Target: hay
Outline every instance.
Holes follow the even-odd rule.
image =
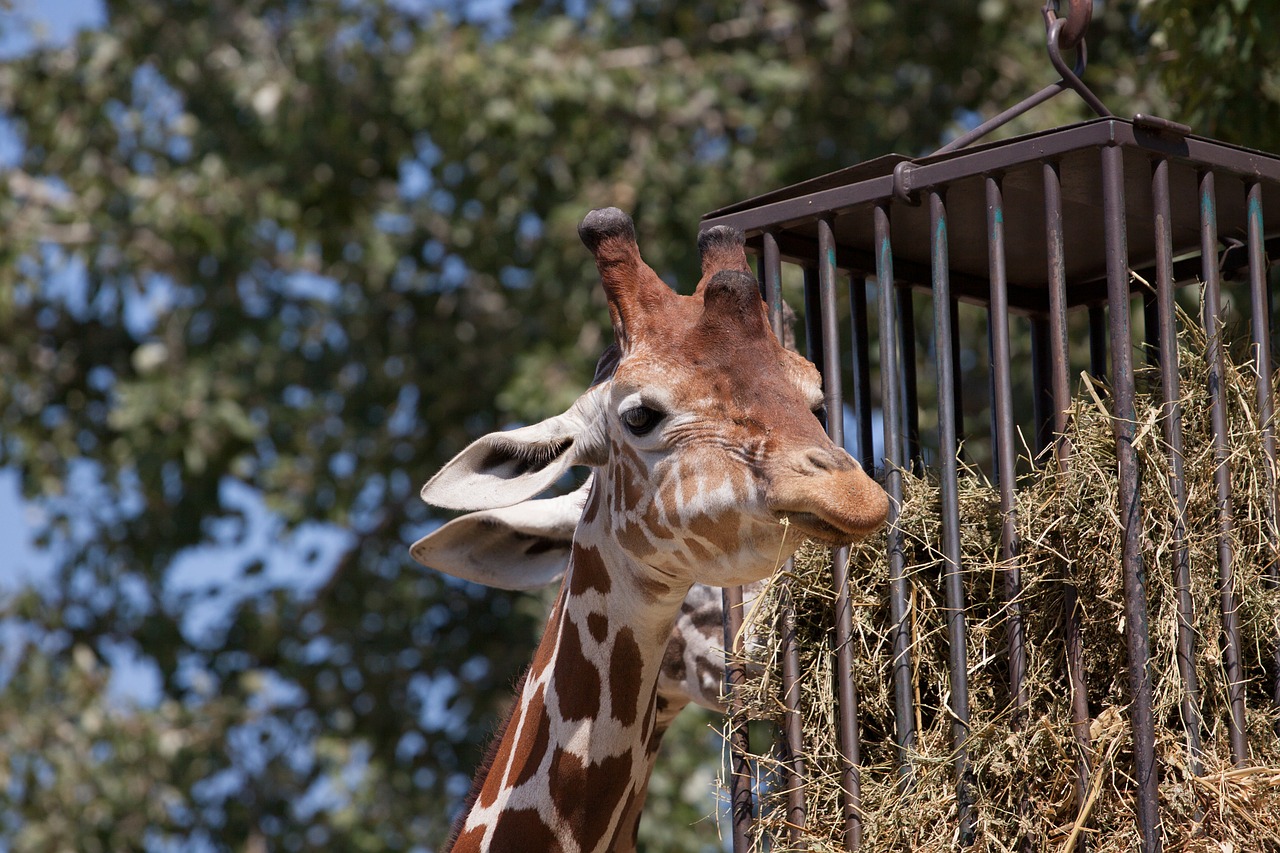
[[[1130,736],[1114,438],[1106,390],[1085,381],[1066,431],[1075,453],[1066,471],[1049,462],[1020,483],[1017,504],[1027,661],[1028,714],[1016,728],[1010,715],[998,493],[974,471],[963,471],[960,490],[971,726],[969,740],[978,851],[1067,850],[1072,837],[1086,836],[1090,851],[1126,851],[1138,848]],[[1204,333],[1184,318],[1180,345],[1189,549],[1203,728],[1203,774],[1192,774],[1180,710],[1183,689],[1176,662],[1177,599],[1172,566],[1174,509],[1160,415],[1158,373],[1140,368],[1136,408],[1157,753],[1165,850],[1280,850],[1280,748],[1266,665],[1280,636],[1280,592],[1266,579],[1276,538],[1251,365],[1237,356],[1223,380],[1229,407],[1235,570],[1247,691],[1248,767],[1233,769],[1227,735],[1228,706],[1222,660],[1216,495]],[[850,559],[855,680],[859,705],[863,851],[948,851],[956,848],[956,793],[948,696],[948,649],[939,548],[941,529],[937,483],[905,474],[900,524],[905,536],[910,595],[911,660],[917,721],[914,787],[907,791],[897,782],[885,537],[855,547]],[[810,851],[843,850],[837,734],[829,551],[806,544],[788,581],[773,583],[751,615],[747,630],[766,638],[749,650],[751,676],[744,691],[747,717],[779,721],[782,666],[774,626],[783,600],[794,599],[801,659],[801,708],[805,737],[807,824],[801,844]],[[1077,749],[1071,730],[1063,632],[1063,580],[1074,576],[1079,594],[1091,723],[1093,776],[1082,803],[1074,785]],[[776,851],[791,850],[781,756],[776,751],[756,756],[762,794],[756,846]]]

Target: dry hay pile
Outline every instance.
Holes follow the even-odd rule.
[[[1021,482],[1017,505],[1029,703],[1025,722],[1011,726],[1003,580],[999,561],[1000,517],[997,491],[972,472],[963,473],[960,492],[971,724],[969,746],[976,817],[976,851],[1066,851],[1074,830],[1092,851],[1130,851],[1138,847],[1130,734],[1115,448],[1105,389],[1082,394],[1070,414],[1073,460],[1064,472],[1052,462]],[[1280,850],[1280,746],[1267,666],[1280,633],[1280,593],[1267,577],[1276,538],[1267,498],[1268,482],[1251,368],[1229,366],[1224,384],[1229,404],[1235,567],[1247,692],[1248,767],[1234,770],[1230,757],[1218,585],[1216,492],[1203,333],[1187,322],[1181,357],[1190,558],[1203,734],[1203,775],[1192,774],[1179,707],[1183,693],[1176,661],[1177,597],[1172,570],[1173,507],[1155,371],[1140,369],[1137,420],[1141,482],[1161,817],[1166,851]],[[937,484],[906,474],[900,523],[905,535],[910,594],[911,662],[917,720],[914,788],[904,791],[897,782],[887,572],[883,535],[855,548],[850,560],[855,678],[859,708],[863,851],[948,851],[957,848],[956,793],[948,704],[948,665]],[[798,617],[808,816],[802,844],[811,851],[842,849],[842,837],[829,552],[805,545],[789,583],[775,582],[751,615],[748,629],[768,637],[751,650],[751,677],[745,691],[748,717],[780,720],[782,663],[773,631],[780,603],[790,595]],[[1093,776],[1082,805],[1074,784],[1077,752],[1071,729],[1063,632],[1063,580],[1071,576],[1078,585],[1091,720]],[[763,791],[756,844],[779,852],[791,848],[780,750],[756,757]]]

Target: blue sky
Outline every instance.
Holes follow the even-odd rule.
[[[106,20],[101,0],[9,0],[11,11],[0,11],[0,18],[5,22],[0,35],[0,58],[19,54],[39,42],[64,43],[71,39],[77,30],[102,24]]]
[[[286,587],[301,595],[308,595],[327,578],[328,571],[351,541],[349,533],[326,525],[310,524],[285,537],[282,525],[252,489],[229,480],[223,484],[223,502],[242,511],[247,522],[243,537],[233,544],[213,544],[192,549],[175,561],[166,580],[166,597],[173,599],[217,588],[220,594],[191,596],[201,604],[186,609],[183,628],[194,638],[215,629],[240,601],[273,588]],[[80,30],[105,24],[105,14],[100,0],[12,0],[10,9],[0,9],[0,59],[19,55],[40,44],[65,44]],[[43,581],[50,574],[53,560],[34,545],[34,534],[42,525],[44,509],[22,499],[20,479],[16,472],[0,468],[0,542],[5,543],[0,568],[0,596]],[[111,661],[116,672],[110,690],[119,700],[148,704],[158,698],[158,678],[145,663],[135,660],[122,647]],[[0,115],[0,166],[12,161],[21,142]],[[263,558],[266,568],[252,579],[239,579],[239,568],[255,557]],[[304,555],[315,551],[321,557],[308,565]],[[74,275],[62,284],[74,291]]]

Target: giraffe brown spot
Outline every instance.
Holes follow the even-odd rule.
[[[459,835],[452,846],[445,845],[448,853],[480,853],[486,826],[481,825]]]
[[[658,579],[646,573],[641,573],[636,575],[636,581],[642,593],[651,600],[658,600],[668,595],[672,592],[672,588]]]
[[[526,730],[533,720],[537,719],[537,727],[531,739],[527,730],[522,733],[522,741],[514,749],[514,760],[508,778],[507,785],[512,788],[520,786],[533,777],[541,766],[549,744],[551,722],[545,707],[544,695],[545,689],[540,685],[535,695],[524,712]]]
[[[632,457],[633,461],[626,473],[620,477],[623,486],[622,497],[625,509],[634,509],[640,506],[645,495],[644,482],[644,470],[638,460]]]
[[[561,718],[568,721],[595,718],[599,715],[601,686],[599,673],[595,665],[586,659],[582,651],[581,640],[577,625],[571,620],[566,620],[563,629],[555,673],[555,688],[558,699]]]
[[[600,505],[602,501],[602,489],[593,487],[590,492],[580,523],[588,526],[594,523],[598,515]]]
[[[722,669],[713,665],[710,661],[705,658],[699,657],[695,665],[700,683],[707,685],[713,685],[720,686],[723,675]],[[712,699],[719,690],[717,689],[713,695]]]
[[[696,540],[689,538],[684,541],[684,544],[688,550],[693,561],[704,564],[713,562],[713,555],[711,551]]]
[[[631,628],[623,627],[619,631],[615,639],[610,659],[610,687],[612,716],[625,726],[634,725],[638,711],[639,694],[642,678],[642,663],[640,651]]]
[[[563,611],[567,583],[562,585],[549,620],[549,626],[545,631],[529,668],[528,677],[535,681],[541,678],[554,659],[556,644],[555,631],[550,627],[555,625]]]
[[[659,697],[655,694],[647,704],[646,712],[642,726],[643,737],[648,738],[652,733],[652,728],[655,717],[655,711],[657,707]]]
[[[503,789],[502,781],[516,740],[516,733],[519,723],[519,712],[512,715],[507,724],[497,750],[488,768],[488,772],[478,798],[479,805],[483,808],[491,807]]]
[[[573,837],[579,840],[583,851],[596,850],[614,820],[624,812],[627,789],[631,782],[632,755],[629,750],[620,755],[607,758],[598,763],[583,764],[583,760],[557,747],[552,758],[550,787],[553,804],[563,820],[568,824]]]
[[[661,665],[662,671],[669,678],[675,681],[683,681],[687,673],[684,656],[688,643],[680,632],[673,631],[665,649]]]
[[[616,532],[618,543],[627,551],[637,558],[642,559],[651,555],[656,550],[650,542],[645,533],[645,528],[637,523],[629,521],[620,526]]]
[[[691,608],[689,614],[692,625],[701,633],[709,638],[715,639],[723,636],[723,615],[720,611],[712,609],[705,609],[699,610]]]
[[[569,593],[573,596],[579,596],[593,589],[607,595],[611,588],[611,581],[600,553],[596,548],[575,543],[572,550],[569,580]]]
[[[492,838],[488,849],[489,853],[521,853],[532,850],[545,851],[549,853],[563,853],[564,849],[549,826],[545,823],[537,811],[533,809],[520,809],[501,813],[497,820]]]
[[[647,740],[647,751],[649,756],[656,754],[660,747],[663,738],[668,727],[666,724],[656,726],[648,733]]]
[[[630,842],[630,849],[637,849],[639,827],[643,812],[642,808],[637,808],[635,803],[631,803],[628,807],[631,815],[630,821],[631,825],[631,829],[629,834]]]
[[[730,523],[727,514],[718,514],[714,516],[700,513],[690,524],[687,528],[688,532],[709,542],[714,547],[723,552],[729,552],[736,548],[739,535],[739,529],[737,523]]]
[[[604,614],[593,612],[588,615],[587,619],[588,629],[590,634],[597,643],[603,643],[607,637],[608,633],[608,619]]]

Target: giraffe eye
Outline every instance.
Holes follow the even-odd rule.
[[[631,433],[636,436],[642,436],[651,432],[664,417],[664,413],[642,405],[627,410],[620,415],[624,424]]]
[[[812,412],[825,429],[827,424],[827,410],[825,404],[822,404],[812,409]]]

